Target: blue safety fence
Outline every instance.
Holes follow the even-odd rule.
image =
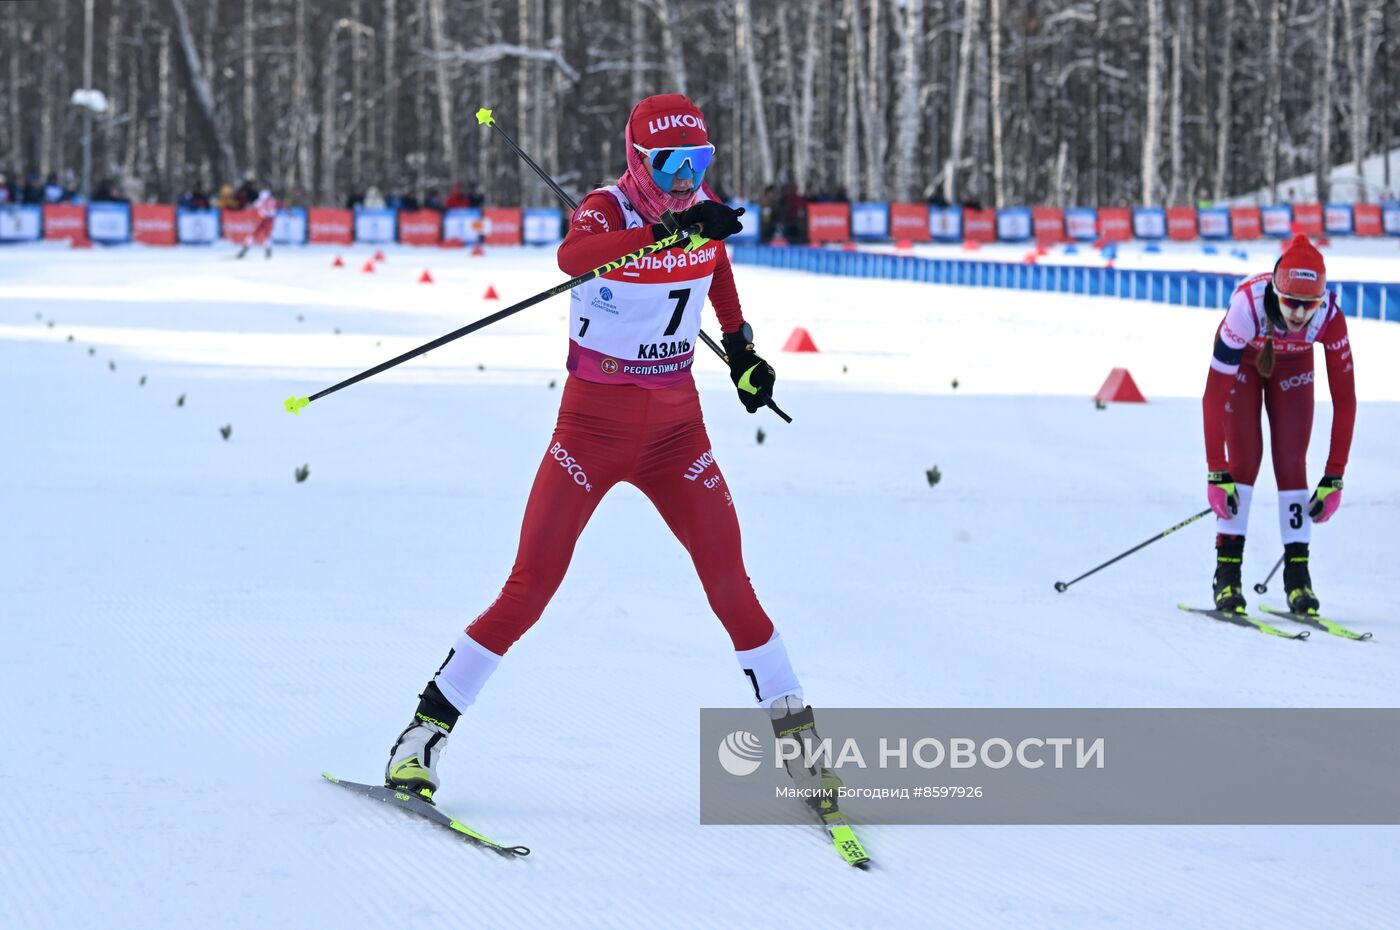
[[[933,258],[792,246],[782,247],[734,245],[729,249],[732,262],[838,276],[913,281],[936,284],[1001,288],[1123,298],[1223,310],[1241,277],[1228,274],[1170,270],[1154,270]],[[1337,292],[1343,312],[1348,316],[1400,322],[1400,283],[1330,282],[1329,287]]]

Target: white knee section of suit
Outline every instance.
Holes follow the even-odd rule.
[[[1279,490],[1279,521],[1281,538],[1285,545],[1296,542],[1310,543],[1310,533],[1312,522],[1308,513],[1311,494],[1306,488],[1301,490]]]
[[[479,644],[464,632],[454,644],[452,654],[434,679],[443,695],[460,712],[465,711],[476,699],[485,682],[495,670],[502,658]]]
[[[735,651],[739,664],[752,683],[758,703],[769,707],[775,700],[794,695],[802,706],[803,692],[779,634],[775,631],[769,641],[762,646],[749,650]]]
[[[1217,517],[1217,532],[1226,535],[1246,536],[1254,487],[1236,483],[1236,489],[1238,500],[1238,511],[1230,520],[1224,520]]]

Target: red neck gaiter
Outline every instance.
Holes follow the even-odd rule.
[[[677,197],[657,187],[644,158],[633,146],[640,144],[647,148],[657,148],[702,145],[709,143],[704,115],[694,103],[681,94],[667,94],[649,97],[638,103],[629,117],[625,131],[627,169],[618,180],[618,186],[644,220],[650,223],[658,222],[665,211],[681,212],[697,202],[699,185],[685,197]]]

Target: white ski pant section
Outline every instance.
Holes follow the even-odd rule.
[[[752,683],[757,702],[764,705],[771,705],[780,698],[795,696],[800,704],[803,699],[802,688],[793,669],[780,635],[775,631],[769,641],[761,646],[751,650],[735,651],[739,664]]]
[[[502,657],[494,654],[477,643],[465,632],[460,634],[453,647],[453,654],[434,678],[440,690],[459,712],[463,712],[474,703],[482,688],[498,666]]]
[[[1312,521],[1308,514],[1311,493],[1308,489],[1299,490],[1279,491],[1278,503],[1280,535],[1284,544],[1299,542],[1306,543],[1310,542]]]
[[[1249,518],[1254,486],[1236,483],[1236,490],[1238,498],[1238,511],[1230,520],[1224,520],[1217,517],[1216,522],[1217,533],[1228,535],[1247,536]]]

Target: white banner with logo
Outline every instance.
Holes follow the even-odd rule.
[[[395,242],[397,223],[397,211],[389,208],[373,208],[357,207],[354,212],[355,241],[374,244],[386,244]]]
[[[480,208],[453,208],[444,213],[442,237],[444,241],[455,240],[467,244],[475,244],[481,240],[483,233],[483,214]]]
[[[131,212],[128,204],[120,203],[99,202],[90,205],[88,209],[88,226],[89,236],[93,241],[105,243],[124,243],[131,240]]]
[[[307,211],[302,208],[281,209],[275,218],[271,237],[273,242],[279,244],[303,244],[307,241],[308,226]]]
[[[38,205],[0,205],[0,241],[12,242],[36,240],[40,238],[42,210]]]
[[[563,212],[555,208],[526,208],[523,212],[522,220],[523,228],[523,240],[525,244],[539,244],[558,243],[563,237]]]

